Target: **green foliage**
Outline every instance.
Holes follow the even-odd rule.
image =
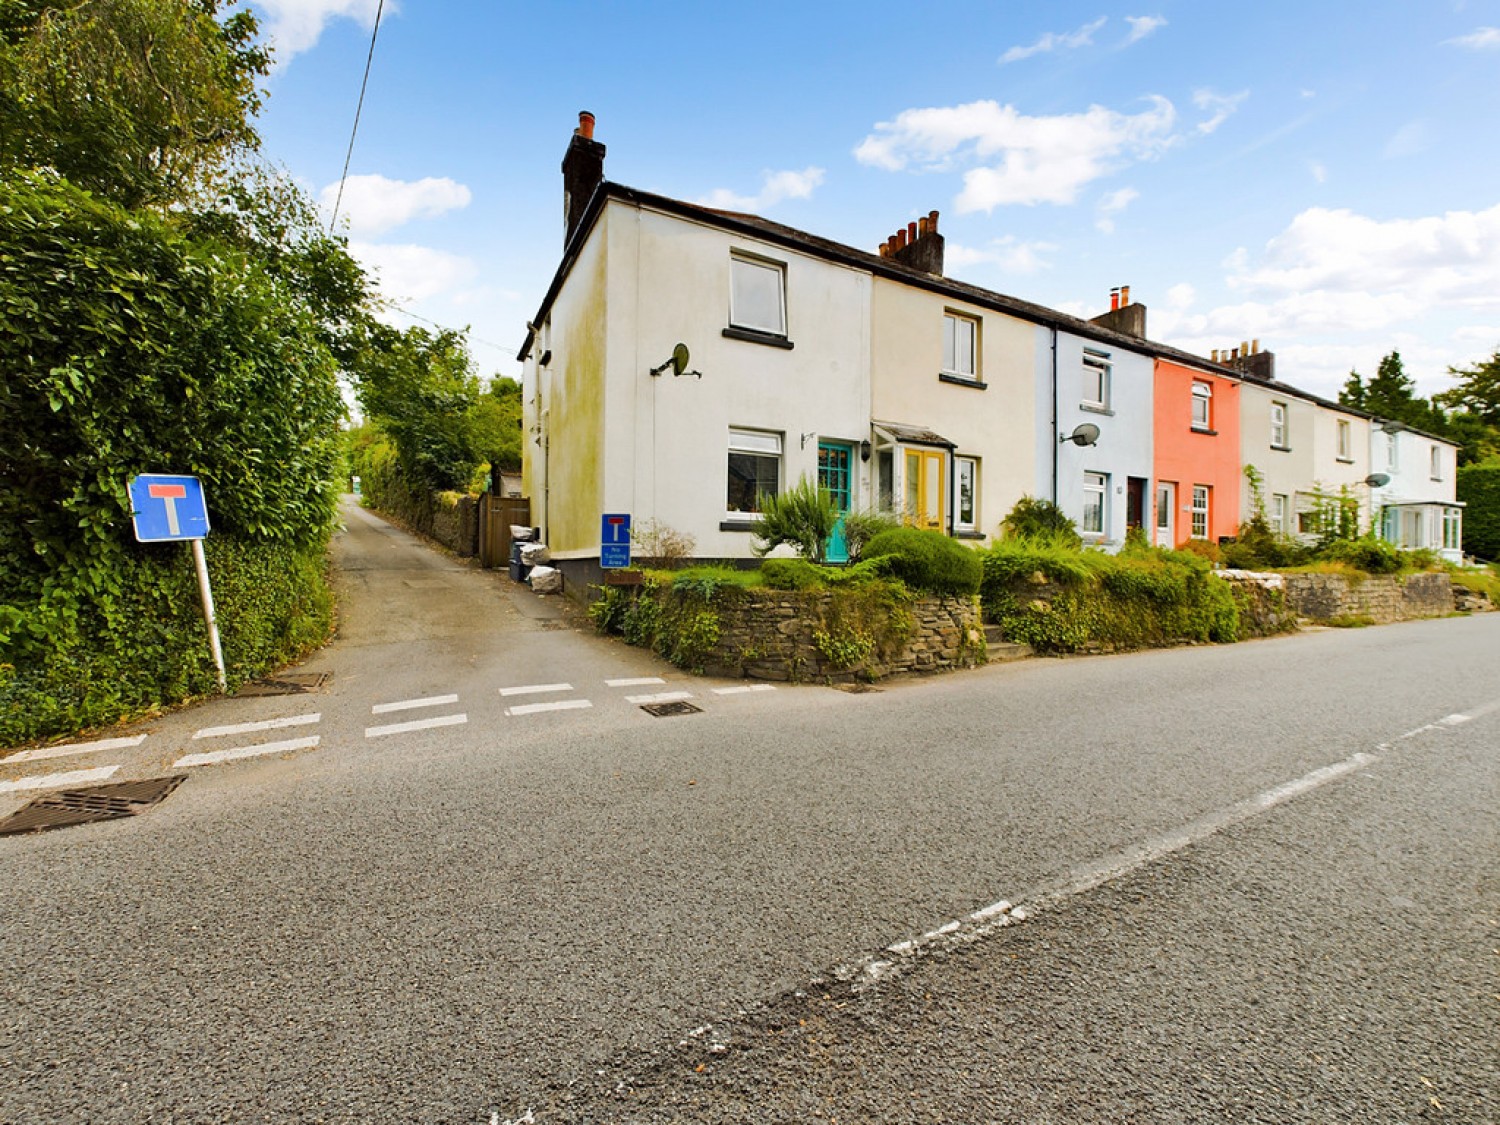
[[[680,593],[694,595],[705,601],[712,601],[723,588],[748,588],[762,584],[762,577],[757,571],[740,569],[728,566],[698,565],[659,576],[664,583]]]
[[[487,392],[479,394],[468,410],[473,449],[477,457],[497,468],[508,471],[519,471],[522,466],[521,441],[521,418],[522,412],[521,385],[509,377],[498,377],[492,380]]]
[[[766,586],[777,589],[800,590],[822,589],[826,586],[825,569],[804,559],[766,559],[761,566],[761,573]]]
[[[269,57],[256,43],[256,19],[244,9],[219,21],[217,0],[66,0],[48,5],[8,1],[0,47],[0,168],[7,172],[48,167],[98,196],[130,207],[180,205],[206,184],[230,159],[259,145],[251,120],[262,102],[257,82],[268,71]]]
[[[1221,560],[1225,566],[1236,569],[1255,570],[1273,569],[1297,565],[1309,558],[1310,552],[1290,537],[1273,532],[1263,513],[1258,513],[1241,525],[1235,542],[1227,544],[1220,549]]]
[[[840,513],[831,495],[804,475],[796,485],[777,495],[761,494],[758,503],[761,518],[756,531],[756,541],[752,548],[757,557],[763,557],[778,546],[785,544],[792,547],[803,557],[818,563],[822,562],[828,540],[837,525]]]
[[[1457,470],[1456,485],[1456,498],[1466,504],[1463,520],[1463,545],[1467,552],[1481,559],[1500,560],[1500,457],[1477,465],[1466,466]]]
[[[871,510],[845,512],[843,518],[843,533],[848,559],[852,564],[862,560],[867,543],[878,534],[901,526],[900,521],[888,513]]]
[[[1395,574],[1403,569],[1403,553],[1393,545],[1375,536],[1367,536],[1359,539],[1335,540],[1320,548],[1315,557],[1320,560],[1343,563],[1367,574]]]
[[[1050,501],[1024,495],[1000,524],[1005,539],[1053,540],[1064,546],[1078,548],[1083,543],[1074,523],[1058,505]]]
[[[1206,560],[1187,552],[1146,547],[1116,556],[1097,551],[1072,551],[1050,541],[1002,540],[985,554],[982,599],[987,618],[1001,625],[1007,638],[1045,652],[1125,649],[1195,641],[1231,642],[1239,637],[1239,608],[1228,584],[1215,576]]]
[[[1500,348],[1490,358],[1466,368],[1450,367],[1448,372],[1459,380],[1458,385],[1436,396],[1436,401],[1451,408],[1461,410],[1476,417],[1490,427],[1500,428]]]
[[[1310,495],[1310,507],[1300,516],[1307,531],[1316,537],[1315,550],[1321,551],[1336,542],[1360,538],[1360,499],[1345,485],[1336,492],[1332,492],[1315,483]]]
[[[866,561],[884,557],[887,573],[899,579],[914,591],[943,595],[971,595],[979,591],[982,575],[982,561],[979,553],[936,531],[906,527],[881,532],[866,545],[864,555]]]

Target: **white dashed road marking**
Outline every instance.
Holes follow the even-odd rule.
[[[321,718],[320,712],[224,726],[204,728],[195,732],[192,736],[194,740],[258,732],[295,726],[317,724]]]
[[[611,687],[624,687],[643,686],[664,684],[666,681],[660,677],[637,677],[635,678],[605,679],[605,685]]]
[[[459,698],[457,694],[447,694],[439,696],[427,697],[374,705],[371,710],[375,714],[380,714],[456,703]]]
[[[22,751],[0,759],[0,764],[15,762],[36,761],[132,747],[139,745],[147,736],[143,734],[135,736],[107,739],[90,742],[65,744]]]
[[[691,692],[681,691],[672,691],[653,694],[626,696],[626,702],[640,705],[685,700],[693,698]]]
[[[583,709],[588,709],[592,707],[592,703],[588,700],[567,700],[563,701],[520,705],[505,709],[506,716],[517,716],[542,712]]]
[[[178,768],[212,764],[304,749],[316,748],[320,742],[319,735],[302,738],[208,752],[188,754],[173,763],[173,768]]]
[[[712,689],[713,693],[719,695],[728,695],[752,693],[774,691],[774,686],[769,684],[753,684],[755,685],[740,686]]]
[[[10,781],[0,782],[0,793],[5,793],[39,789],[62,788],[105,780],[114,774],[120,768],[119,764],[105,767],[23,778]]]
[[[467,723],[467,713],[460,713],[427,719],[370,727],[365,729],[365,738],[371,738],[445,726],[461,725]]]
[[[535,685],[512,687],[499,689],[499,694],[504,697],[572,691],[573,685],[566,683],[556,683],[558,684]]]

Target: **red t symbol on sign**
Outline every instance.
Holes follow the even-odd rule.
[[[153,498],[162,499],[165,503],[169,532],[174,536],[180,535],[181,531],[175,508],[175,501],[186,497],[186,487],[181,484],[148,483],[147,488],[148,494]]]

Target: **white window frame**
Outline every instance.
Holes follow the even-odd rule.
[[[1272,531],[1277,534],[1287,534],[1290,508],[1290,498],[1288,494],[1273,494],[1270,521]]]
[[[1082,358],[1081,372],[1083,380],[1081,398],[1081,405],[1101,410],[1109,409],[1112,373],[1112,367],[1108,354],[1085,349]],[[1096,393],[1098,397],[1091,397]]]
[[[1398,435],[1394,432],[1388,432],[1386,436],[1387,442],[1387,469],[1394,471],[1399,469],[1399,446]]]
[[[953,525],[956,532],[977,532],[979,524],[979,459],[968,456],[954,456],[954,508]],[[968,476],[969,505],[970,509],[968,520],[963,517],[963,502],[966,472]]]
[[[1212,429],[1212,401],[1213,389],[1210,383],[1195,380],[1192,385],[1192,413],[1191,424],[1193,429],[1207,431]]]
[[[1271,424],[1271,444],[1273,448],[1284,449],[1289,448],[1288,434],[1288,411],[1286,402],[1274,401],[1271,404],[1270,420]]]
[[[1444,549],[1453,550],[1461,550],[1462,540],[1461,532],[1462,522],[1462,511],[1457,508],[1444,508],[1442,514],[1442,543]]]
[[[1190,516],[1190,537],[1206,541],[1209,537],[1210,487],[1202,484],[1192,485]]]
[[[730,428],[726,453],[726,503],[725,508],[727,517],[731,519],[758,518],[758,512],[755,508],[737,509],[729,507],[728,486],[728,456],[735,454],[776,459],[776,494],[779,495],[783,487],[784,469],[784,436],[778,432],[734,428]]]
[[[1337,443],[1337,457],[1341,460],[1347,461],[1352,460],[1352,425],[1347,419],[1338,419],[1336,427]]]
[[[739,252],[733,252],[731,256],[730,301],[729,323],[732,328],[785,339],[787,335],[786,264]],[[757,323],[747,308],[747,294],[741,294],[741,281],[762,280],[774,274],[777,288],[776,312],[774,319]]]
[[[1109,523],[1108,518],[1109,474],[1087,471],[1083,475],[1083,506],[1079,526],[1081,534],[1085,537],[1104,538]],[[1097,496],[1098,527],[1089,526],[1090,496]]]
[[[944,314],[942,373],[951,377],[977,382],[979,369],[980,325],[977,318],[951,311]],[[964,354],[964,337],[967,337],[967,355]]]
[[[1443,481],[1443,464],[1442,447],[1433,444],[1430,451],[1430,476],[1432,481]]]

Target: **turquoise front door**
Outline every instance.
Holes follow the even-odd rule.
[[[825,561],[832,563],[848,562],[847,546],[844,535],[842,514],[850,509],[852,498],[852,482],[851,475],[852,447],[846,444],[820,442],[818,450],[818,486],[832,497],[841,514],[840,518],[825,547]]]

